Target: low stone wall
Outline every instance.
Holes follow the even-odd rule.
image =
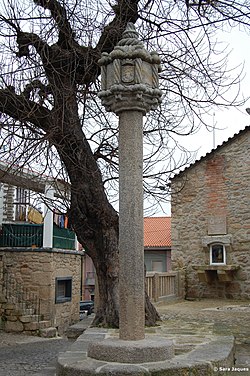
[[[5,330],[12,331],[24,331],[37,333],[48,327],[54,327],[60,335],[71,325],[79,320],[79,308],[81,277],[82,252],[71,251],[44,249],[0,249],[0,275],[2,286],[6,274],[11,275],[14,279],[18,286],[22,286],[22,291],[27,291],[34,296],[37,296],[39,300],[39,305],[35,310],[31,303],[29,312],[24,303],[20,304],[17,297],[14,292],[9,291],[7,295],[2,291],[0,298],[0,312],[2,319],[2,326]],[[62,278],[67,277],[72,278],[72,283],[71,300],[56,303],[56,278]]]

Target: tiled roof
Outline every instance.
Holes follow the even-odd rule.
[[[171,245],[171,217],[145,217],[144,220],[144,247],[170,247]]]
[[[187,166],[182,170],[173,175],[170,179],[171,180],[180,175],[184,172],[190,168],[191,168],[211,155],[223,147],[232,142],[241,135],[250,131],[250,126],[246,126],[243,130],[241,130],[237,133],[233,135],[233,136],[229,138],[220,145],[219,145],[215,148],[211,150],[212,151],[205,154],[207,155],[201,157],[193,163],[188,166]]]

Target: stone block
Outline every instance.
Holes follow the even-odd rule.
[[[0,303],[6,303],[7,301],[6,296],[5,298],[4,294],[0,293]]]
[[[13,322],[18,320],[17,316],[13,315],[7,316],[6,314],[5,316],[7,321],[13,321]]]
[[[48,327],[50,328],[40,329],[40,336],[44,338],[51,338],[56,337],[57,333],[57,329],[53,327]]]
[[[217,270],[218,281],[219,280],[221,282],[231,282],[233,279],[233,274],[229,271]]]
[[[102,376],[107,375],[124,376],[122,375],[131,376],[145,376],[145,375],[149,376],[150,372],[144,367],[140,365],[130,364],[118,364],[108,363],[102,366]]]
[[[22,332],[24,328],[22,323],[19,321],[11,322],[13,321],[6,321],[4,326],[4,330],[7,332]]]
[[[42,320],[44,321],[39,321],[39,329],[45,329],[50,327],[51,326],[51,322],[48,320]]]
[[[34,331],[39,329],[39,323],[37,322],[31,322],[27,323],[24,323],[24,330],[27,331]]]
[[[20,318],[19,318],[22,323],[28,323],[32,321],[32,316],[30,315],[22,315],[24,316],[20,316]]]
[[[209,216],[207,225],[208,227],[208,235],[217,235],[226,234],[227,232],[226,216],[224,215],[212,215],[214,216]]]
[[[5,309],[8,310],[13,310],[15,307],[16,306],[12,303],[6,303],[5,305]]]
[[[13,310],[5,309],[5,312],[6,316],[18,315],[18,312],[15,310]]]
[[[204,270],[197,270],[197,274],[200,282],[207,282],[206,274]]]

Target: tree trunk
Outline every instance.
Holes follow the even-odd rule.
[[[104,190],[101,173],[92,151],[82,129],[78,114],[77,97],[76,87],[68,77],[63,79],[54,72],[51,82],[51,90],[54,98],[54,108],[50,111],[45,111],[45,115],[36,117],[36,122],[44,131],[50,143],[54,145],[67,172],[71,183],[71,200],[69,212],[69,218],[79,241],[86,250],[87,254],[92,258],[97,273],[99,288],[100,302],[94,323],[98,325],[113,327],[119,327],[119,299],[118,290],[119,256],[118,244],[119,228],[119,220],[118,215],[108,200]],[[5,111],[17,119],[27,101],[22,102],[20,96],[8,91],[9,95],[4,96],[9,106],[9,111],[5,103]],[[155,321],[151,304],[148,300],[146,307],[147,315],[147,321],[154,325]],[[38,111],[40,107],[34,104],[34,108]],[[13,101],[9,96],[13,94]],[[33,101],[29,104],[33,106]]]
[[[119,328],[119,286],[118,275],[110,270],[109,273],[104,273],[102,265],[99,263],[97,263],[96,268],[97,277],[98,281],[98,293],[96,309],[96,314],[92,324],[92,326],[112,327]],[[118,263],[115,267],[115,271],[118,267]],[[115,260],[113,260],[114,265],[115,264]]]

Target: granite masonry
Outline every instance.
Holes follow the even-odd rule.
[[[82,252],[50,249],[29,248],[21,249],[15,249],[2,249],[0,252],[0,280],[2,288],[0,291],[0,308],[1,326],[5,331],[14,332],[25,332],[29,334],[39,334],[45,336],[52,336],[56,334],[61,334],[72,324],[79,321],[79,310]]]
[[[248,126],[233,137],[171,179],[172,201],[172,264],[173,270],[184,270],[185,274],[182,293],[183,297],[196,298],[215,298],[250,299],[250,173],[249,169],[250,141],[250,127]]]

